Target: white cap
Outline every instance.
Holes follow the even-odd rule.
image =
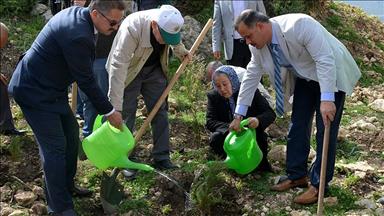
[[[166,44],[175,45],[179,44],[181,39],[180,32],[181,29],[184,23],[184,20],[181,14],[178,9],[170,5],[162,5],[159,9],[155,9],[157,10],[153,17],[153,20],[156,21],[160,29],[159,29],[164,41]]]

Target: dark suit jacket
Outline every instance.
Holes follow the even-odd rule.
[[[214,132],[216,131],[224,133],[228,132],[229,125],[233,119],[233,114],[230,109],[229,100],[221,96],[215,89],[209,91],[207,95],[208,99],[207,111],[206,116],[206,127],[209,131]],[[275,113],[269,105],[265,98],[260,94],[259,89],[255,93],[251,106],[248,109],[247,114],[245,118],[250,117],[257,117],[259,121],[259,125],[257,131],[263,131],[274,121],[276,117]],[[235,102],[236,102],[238,94],[239,93],[235,93],[234,96]]]
[[[107,98],[98,87],[93,76],[92,66],[95,56],[95,44],[94,27],[88,8],[76,7],[72,7],[62,11],[55,16],[46,24],[22,59],[18,64],[10,82],[8,90],[20,105],[51,112],[64,113],[68,110],[68,86],[75,81],[83,92],[88,96],[94,106],[100,114],[105,114],[109,112],[113,109]]]

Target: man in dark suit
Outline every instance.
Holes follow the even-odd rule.
[[[76,215],[71,196],[74,190],[74,178],[76,171],[79,137],[79,128],[76,120],[69,106],[67,89],[70,84],[76,81],[81,90],[87,95],[99,113],[104,114],[112,125],[118,128],[122,127],[122,118],[120,113],[114,110],[108,99],[101,91],[94,79],[92,69],[92,64],[95,57],[95,34],[100,33],[107,35],[116,30],[124,14],[125,5],[123,0],[94,0],[88,8],[74,7],[63,10],[53,17],[44,27],[22,59],[18,64],[10,82],[8,89],[21,108],[38,141],[45,179],[45,191],[49,212],[58,215]]]

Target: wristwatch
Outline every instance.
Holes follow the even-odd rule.
[[[239,114],[237,114],[235,113],[233,117],[235,117],[233,118],[241,121],[243,118],[243,116]]]

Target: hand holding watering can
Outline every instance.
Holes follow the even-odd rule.
[[[231,131],[226,138],[224,142],[224,149],[227,155],[225,162],[228,168],[233,169],[240,174],[245,174],[249,173],[255,169],[260,163],[263,157],[262,152],[257,144],[256,137],[256,133],[254,127],[258,127],[258,122],[257,118],[249,118],[244,120],[239,124],[239,128],[243,130],[235,131]],[[248,127],[244,126],[248,125]]]

